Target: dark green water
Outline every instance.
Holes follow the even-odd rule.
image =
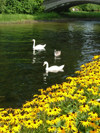
[[[43,88],[44,89],[52,85],[57,83],[61,83],[64,81],[66,81],[66,77],[70,76],[74,76],[75,71],[80,69],[80,65],[87,62],[91,61],[92,57],[97,54],[100,54],[100,23],[95,21],[93,22],[80,21],[78,22],[59,23],[53,22],[45,22],[26,24],[6,24],[4,25],[0,24],[0,107],[2,107],[6,108],[10,107],[14,108],[21,107],[24,102],[32,99],[34,94],[37,94],[39,89]],[[43,65],[43,61],[48,61],[50,66],[56,64],[56,65],[60,65],[65,64],[64,71],[65,72],[52,73],[48,73],[48,76],[45,75],[45,68]],[[35,55],[33,55],[32,45],[33,45],[31,41],[34,37],[36,40],[36,44],[47,44],[46,46],[46,50],[41,52],[39,52],[35,51]],[[54,55],[54,49],[61,50],[62,54],[60,58],[55,60]]]

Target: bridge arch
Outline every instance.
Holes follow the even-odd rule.
[[[55,11],[68,10],[70,7],[82,4],[88,4],[86,3],[96,4],[100,5],[100,0],[44,0],[43,5],[45,8],[44,12],[45,11],[46,12]]]

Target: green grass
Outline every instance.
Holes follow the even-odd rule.
[[[33,19],[40,20],[46,20],[57,19],[61,18],[61,16],[55,12],[50,12],[52,13],[45,13],[35,14],[34,16],[35,18]]]
[[[86,12],[79,11],[75,12],[63,12],[59,14],[55,12],[47,13],[40,13],[32,15],[26,14],[0,14],[0,22],[22,22],[28,20],[28,21],[39,20],[50,20],[55,19],[70,18],[94,18],[99,19],[100,17],[100,12]]]
[[[34,16],[25,14],[0,14],[0,22],[8,22],[15,21],[19,21],[32,20],[34,19]]]
[[[68,12],[60,13],[64,16],[62,17],[73,18],[100,18],[100,12],[92,12],[80,11],[77,11],[73,12]]]
[[[53,13],[43,13],[31,15],[27,14],[0,14],[0,22],[12,22],[19,21],[23,21],[30,20],[28,21],[37,20],[48,20],[57,18],[61,18],[59,17],[61,16],[56,13],[52,12]]]

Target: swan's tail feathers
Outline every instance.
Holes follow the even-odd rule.
[[[60,68],[63,69],[65,65],[61,65]]]
[[[46,45],[47,44],[44,44],[44,48]]]

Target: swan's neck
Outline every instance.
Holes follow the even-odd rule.
[[[46,67],[47,70],[49,66],[49,65],[47,62]]]
[[[35,46],[35,40],[33,40],[33,49]]]

